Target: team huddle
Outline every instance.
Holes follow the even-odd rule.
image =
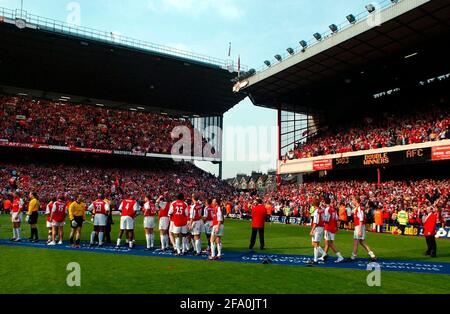
[[[137,216],[141,214],[144,216],[143,223],[145,234],[147,251],[155,248],[154,230],[156,226],[156,216],[160,217],[158,224],[160,235],[161,251],[173,250],[177,256],[191,252],[196,256],[202,254],[202,234],[205,233],[208,240],[207,251],[211,260],[222,259],[222,238],[224,234],[224,214],[216,199],[209,199],[203,204],[195,194],[186,202],[183,194],[178,194],[176,201],[170,202],[163,196],[159,196],[156,200],[150,196],[146,196],[144,206],[140,206],[137,200],[129,195],[125,195],[118,208],[121,214],[120,219],[120,227],[116,246],[119,250],[124,236],[129,249],[134,248],[136,240],[135,233],[135,221]],[[73,201],[67,201],[63,194],[50,201],[46,206],[48,237],[47,245],[52,246],[63,244],[65,222],[68,214],[71,228],[70,243],[73,248],[80,248],[80,238],[83,225],[86,221],[86,212],[91,212],[93,228],[90,239],[90,246],[104,247],[105,235],[109,238],[110,226],[108,221],[112,216],[111,202],[102,194],[98,194],[98,198],[87,207],[80,195]],[[22,211],[25,204],[19,193],[15,193],[11,214],[13,226],[13,237],[11,241],[20,242]],[[29,240],[38,243],[37,221],[40,204],[36,194],[31,192],[26,221],[31,225],[31,236]]]

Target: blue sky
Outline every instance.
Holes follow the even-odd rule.
[[[364,7],[371,0],[279,0],[275,1],[267,0],[94,0],[65,1],[56,0],[24,0],[24,9],[30,13],[64,21],[70,13],[69,9],[72,2],[79,4],[81,25],[95,29],[118,32],[122,35],[225,59],[228,53],[228,44],[232,41],[232,57],[235,61],[240,54],[242,64],[258,69],[266,59],[272,59],[275,54],[285,52],[286,47],[296,47],[301,39],[311,39],[313,33],[326,31],[331,23],[340,24],[350,12],[356,14],[364,11]],[[245,100],[225,114],[224,129],[228,126],[276,126],[276,111],[254,107],[249,100]],[[253,170],[260,170],[275,167],[276,151],[273,151],[271,162],[263,161],[224,161],[224,178],[232,177],[237,173],[249,173]],[[0,0],[0,7],[20,8],[20,0]],[[267,140],[276,143],[276,137],[268,134]]]

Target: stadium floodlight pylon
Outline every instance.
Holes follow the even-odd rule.
[[[269,60],[265,60],[264,63],[267,67],[271,67],[271,62]]]
[[[290,55],[294,55],[295,52],[293,48],[290,47],[286,49],[287,51]]]
[[[274,56],[277,61],[281,62],[282,60],[282,59],[281,55],[278,54]]]
[[[313,35],[314,37],[317,41],[321,41],[322,39],[322,37],[320,33],[316,33]]]

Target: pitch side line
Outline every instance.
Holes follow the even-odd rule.
[[[22,248],[29,248],[53,250],[89,253],[111,254],[122,255],[152,257],[170,258],[187,259],[201,261],[207,261],[207,256],[204,255],[195,257],[190,255],[175,257],[172,252],[164,252],[160,250],[144,251],[144,246],[138,246],[131,250],[126,247],[122,247],[117,251],[114,246],[109,246],[101,248],[90,248],[88,244],[83,243],[80,249],[72,249],[66,241],[63,245],[48,247],[45,242],[36,243],[24,242],[16,243],[5,240],[0,240],[0,246],[4,246]],[[258,264],[268,264],[294,266],[301,266],[305,267],[311,258],[311,256],[295,255],[272,254],[249,252],[231,252],[225,251],[221,262],[234,262]],[[376,262],[380,265],[382,271],[389,271],[422,273],[450,275],[450,263],[414,261],[388,260],[381,259]],[[326,263],[320,263],[314,267],[323,268],[333,268],[346,269],[367,270],[367,266],[369,262],[367,259],[360,259],[354,262],[335,263],[336,258],[330,257]]]

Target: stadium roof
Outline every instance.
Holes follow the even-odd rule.
[[[416,84],[421,80],[449,73],[450,69],[448,42],[450,38],[450,1],[404,0],[397,2],[384,0],[384,7],[378,9],[377,15],[367,13],[353,25],[348,22],[336,33],[328,32],[322,35],[322,39],[309,42],[307,48],[302,52],[300,48],[292,55],[240,82],[243,87],[240,91],[249,95],[255,105],[271,108],[304,113],[308,111],[324,111],[336,106],[336,100],[360,102],[362,98],[369,99],[377,93],[410,84]],[[374,26],[378,21],[380,26]]]
[[[104,32],[68,24],[29,14],[23,11],[0,8],[0,67],[2,74],[0,80],[0,92],[19,92],[41,97],[57,99],[61,96],[71,96],[71,100],[92,104],[104,104],[134,109],[138,106],[171,114],[201,115],[206,116],[221,115],[230,109],[246,96],[239,94],[233,94],[231,79],[238,75],[231,60],[221,60],[128,38],[109,32]]]

